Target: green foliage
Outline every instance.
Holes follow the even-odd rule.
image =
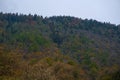
[[[50,66],[53,65],[53,59],[48,57],[45,59],[46,63]]]
[[[68,61],[68,64],[71,65],[75,65],[75,62],[71,60],[72,61]]]

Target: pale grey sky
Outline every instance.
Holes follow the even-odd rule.
[[[106,22],[110,22],[114,24],[120,24],[120,0],[0,0],[0,12],[5,12],[10,13],[8,12],[17,13],[15,12],[26,14],[32,13],[30,14],[36,14],[41,15],[45,17],[46,16],[52,16],[56,15],[58,16],[60,15],[73,16],[85,19],[86,18],[91,19],[91,18],[96,20],[104,22],[104,21]]]

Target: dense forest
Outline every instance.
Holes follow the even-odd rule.
[[[0,80],[120,80],[120,29],[120,25],[110,24],[112,23],[100,22],[93,20],[84,19],[68,16],[60,16],[44,17],[37,15],[30,15],[32,14],[27,15],[10,13],[2,13],[1,11],[0,16]]]

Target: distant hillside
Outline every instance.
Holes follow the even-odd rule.
[[[65,80],[120,80],[120,46],[120,26],[114,25],[115,24],[105,23],[99,22],[95,20],[90,20],[86,19],[84,20],[80,18],[73,17],[67,16],[59,16],[47,17],[43,18],[42,16],[34,15],[27,15],[19,14],[21,15],[16,14],[6,13],[7,14],[0,13],[0,68],[0,79],[5,80],[9,79],[10,80]],[[47,73],[45,72],[48,71]]]

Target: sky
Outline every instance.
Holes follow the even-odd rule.
[[[85,19],[87,18],[88,19],[93,19],[103,22],[109,22],[113,24],[120,24],[120,0],[0,0],[0,12],[7,13],[15,13],[32,14],[36,14],[49,17],[50,16],[61,16],[59,15],[64,16],[62,15],[68,16],[72,16]]]

